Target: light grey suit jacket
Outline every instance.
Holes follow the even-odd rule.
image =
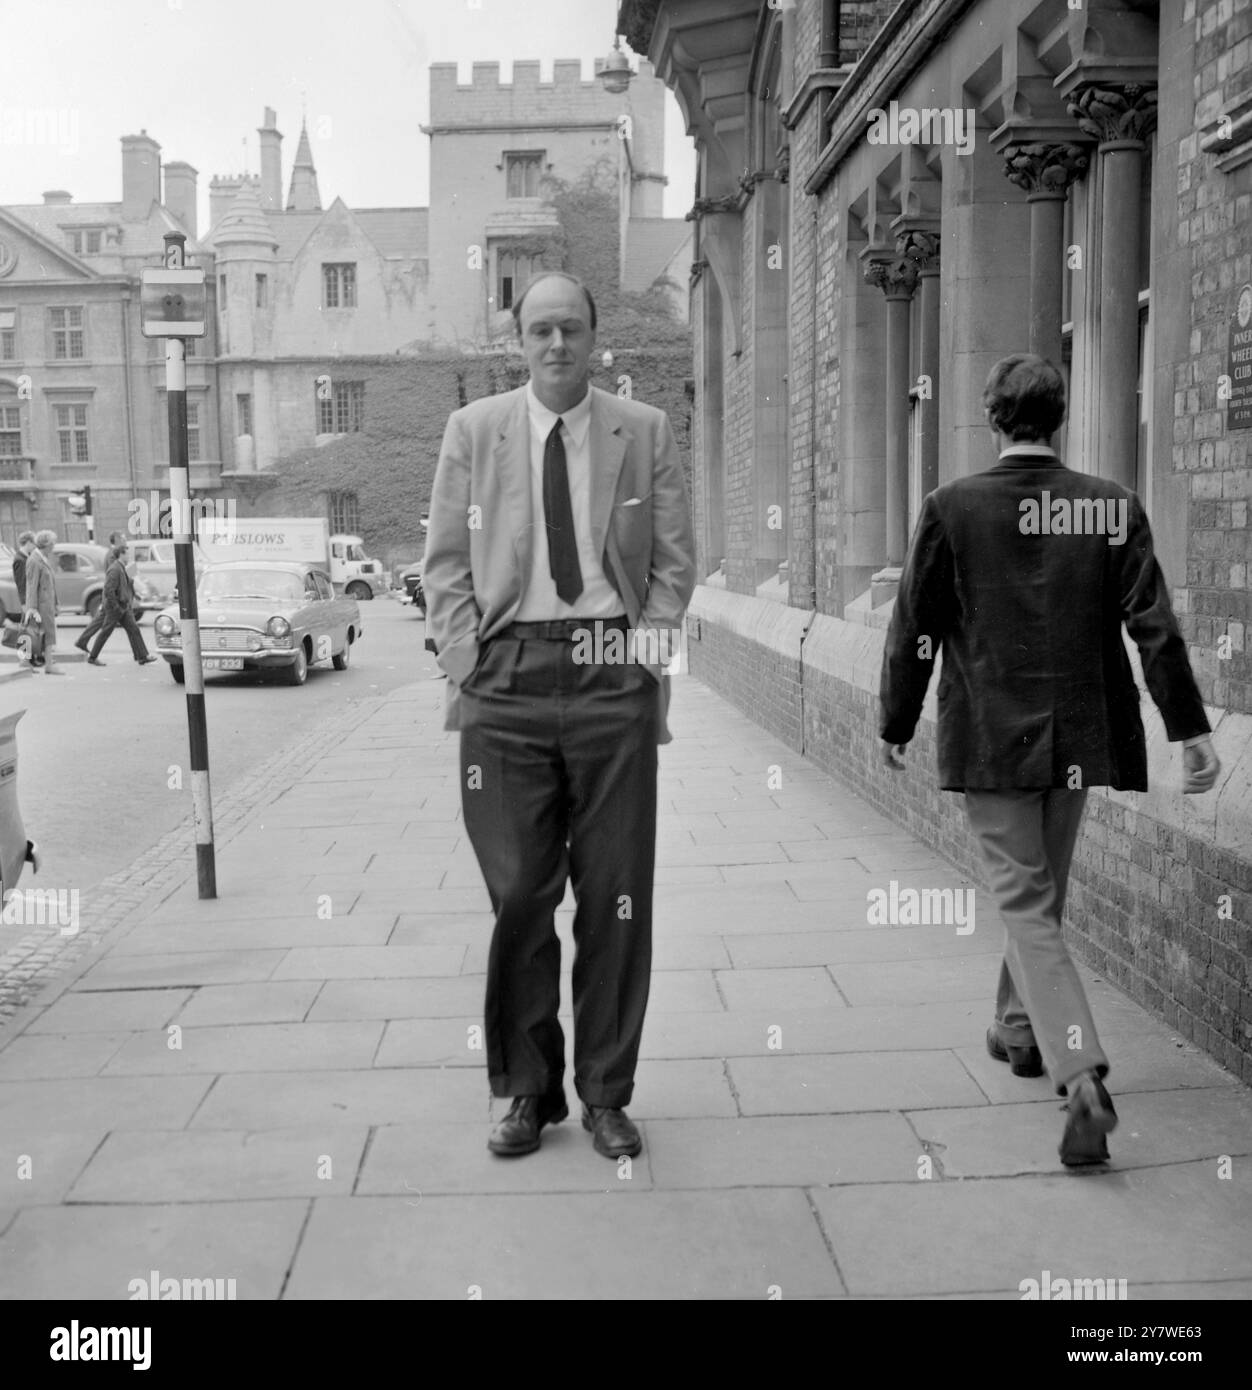
[[[515,620],[531,565],[533,529],[544,520],[532,517],[530,433],[525,387],[475,401],[450,415],[432,491],[423,577],[429,624],[439,664],[449,677],[445,729],[460,728],[459,689],[477,665],[480,645]],[[690,513],[680,459],[668,418],[662,410],[591,387],[589,449],[591,464],[591,530],[607,579],[621,595],[631,627],[678,630],[694,588],[696,569]],[[666,721],[670,681],[658,665],[651,668],[658,682],[659,742],[671,741]]]

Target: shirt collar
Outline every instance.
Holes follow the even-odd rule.
[[[589,425],[592,392],[589,384],[585,395],[580,402],[559,416],[541,402],[535,393],[532,382],[528,381],[526,388],[527,405],[531,421],[545,439],[550,433],[557,419],[561,419],[575,446],[581,448],[584,442]]]
[[[1023,442],[1010,445],[999,454],[1000,459],[1016,456],[1029,455],[1045,455],[1054,458],[1058,457],[1054,449],[1045,444],[1034,442]]]

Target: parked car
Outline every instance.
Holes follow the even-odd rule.
[[[160,610],[174,603],[177,598],[177,582],[175,556],[175,542],[169,538],[140,537],[127,539],[130,556],[130,572],[135,580],[142,578],[151,591],[139,606],[145,611]],[[197,584],[208,563],[198,545],[192,542],[193,560]]]
[[[335,595],[328,573],[308,562],[237,560],[207,566],[197,587],[201,653],[205,672],[281,669],[290,685],[303,685],[310,665],[329,659],[337,671],[347,669],[352,648],[363,632],[359,605],[354,598]],[[169,664],[174,681],[183,685],[185,677],[179,610],[175,605],[158,614],[154,625],[156,653]]]
[[[108,547],[91,543],[62,542],[54,544],[52,562],[59,612],[85,614],[94,619],[100,608],[107,565]],[[12,553],[0,561],[0,603],[3,607],[3,616],[20,619],[23,605],[12,576]],[[133,576],[135,584],[135,616],[137,620],[142,616],[144,603],[152,594],[145,579]]]
[[[401,570],[399,577],[404,588],[406,597],[405,601],[411,604],[420,611],[424,613],[426,607],[422,580],[423,562],[418,561]]]

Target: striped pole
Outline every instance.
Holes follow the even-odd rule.
[[[189,739],[199,899],[216,898],[215,860],[203,672],[199,627],[190,500],[186,389],[185,339],[166,336],[166,380],[170,445],[170,490]],[[171,231],[164,236],[166,269],[182,269],[185,236]]]

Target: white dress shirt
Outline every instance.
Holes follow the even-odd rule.
[[[531,492],[533,527],[533,545],[530,571],[515,622],[538,622],[572,618],[604,618],[626,614],[623,600],[604,574],[600,555],[595,554],[591,533],[591,466],[589,442],[591,402],[590,388],[579,403],[559,416],[538,399],[530,382],[526,388],[530,436]],[[572,606],[559,597],[551,574],[543,495],[543,467],[546,441],[558,418],[562,419],[562,439],[565,449],[571,504],[584,589]]]

